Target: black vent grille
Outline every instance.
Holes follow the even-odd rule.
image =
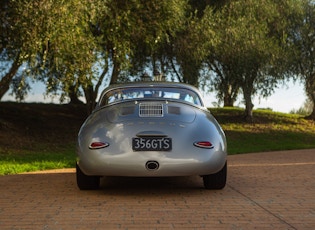
[[[139,116],[142,117],[163,117],[163,105],[161,103],[151,102],[147,102],[145,103],[140,103],[139,106]]]

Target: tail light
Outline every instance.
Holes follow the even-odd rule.
[[[93,142],[89,145],[89,149],[99,149],[104,148],[109,146],[109,143],[103,142]]]
[[[194,145],[195,146],[201,148],[205,148],[210,149],[214,147],[211,142],[207,141],[197,141],[199,142],[195,142]]]

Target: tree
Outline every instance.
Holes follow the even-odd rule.
[[[297,75],[304,84],[306,93],[313,107],[310,114],[308,118],[315,120],[315,8],[314,1],[308,0],[302,0],[303,6],[301,13],[301,17],[296,20],[296,24],[292,27],[289,39],[291,45],[291,49],[295,51],[294,55],[292,55],[293,59],[289,59],[293,61],[293,65],[289,65],[294,68],[292,71]]]
[[[205,30],[202,18],[204,8],[208,1],[189,1],[189,6],[186,10],[186,16],[183,21],[183,25],[181,29],[177,32],[175,37],[172,39],[167,48],[166,51],[167,56],[173,70],[178,81],[190,84],[198,87],[202,86],[200,79],[200,74],[202,70],[203,66],[203,62],[208,48],[207,44],[213,40],[209,33],[211,34],[211,30]]]
[[[82,1],[76,0],[64,1],[36,0],[32,1],[20,0],[9,0],[5,8],[4,18],[1,14],[2,24],[1,29],[6,32],[5,36],[1,37],[1,51],[13,64],[11,69],[16,71],[9,71],[10,75],[16,77],[16,72],[18,67],[23,64],[24,69],[20,71],[20,76],[24,77],[19,81],[15,81],[11,78],[2,78],[16,86],[15,94],[23,96],[29,88],[25,84],[25,78],[32,76],[32,79],[44,81],[47,89],[47,93],[55,93],[61,89],[61,99],[71,95],[74,99],[79,92],[79,87],[82,87],[87,103],[88,111],[94,108],[96,97],[98,93],[98,89],[102,82],[105,76],[104,71],[108,70],[105,54],[101,53],[97,39],[94,35],[92,25],[95,23],[98,12],[103,10],[103,1],[93,0],[88,0]],[[20,90],[24,90],[23,95]],[[99,67],[103,67],[100,71]]]
[[[177,73],[177,77],[179,81],[193,85],[199,88],[199,83],[200,71],[202,67],[204,56],[206,52],[204,44],[205,44],[205,37],[202,32],[201,28],[200,19],[193,14],[187,21],[185,28],[178,34],[172,44],[172,49],[169,49],[173,52],[170,55],[170,59],[173,63],[173,70]],[[175,65],[179,66],[177,71]]]
[[[152,1],[139,0],[135,1],[118,1],[108,2],[109,11],[104,15],[101,21],[101,30],[103,34],[107,33],[107,36],[103,36],[104,48],[109,52],[113,66],[113,73],[111,79],[111,84],[123,80],[123,74],[126,70],[133,75],[141,76],[145,71],[149,70],[153,73],[161,73],[166,74],[169,68],[167,61],[168,56],[167,54],[176,35],[182,28],[185,22],[187,2],[180,0],[156,0]]]
[[[61,100],[70,95],[73,101],[82,89],[88,106],[90,112],[94,107],[99,88],[106,78],[110,83],[117,83],[124,70],[130,70],[131,61],[139,57],[134,55],[140,46],[145,47],[147,60],[151,61],[154,71],[158,69],[158,59],[160,63],[160,68],[164,69],[162,61],[163,50],[179,28],[185,16],[186,1],[175,0],[171,1],[147,1],[139,0],[130,2],[126,1],[114,1],[88,0],[84,1],[74,0],[66,1],[35,0],[30,2],[25,0],[11,0],[8,9],[12,9],[13,15],[7,29],[13,35],[9,36],[14,52],[21,54],[20,62],[25,66],[23,72],[37,80],[45,82],[48,94],[54,94],[61,90]],[[13,36],[17,32],[22,34],[17,38]]]
[[[46,5],[46,9],[50,12],[50,16],[51,24],[46,28],[48,47],[44,53],[40,55],[41,64],[44,75],[43,79],[47,85],[47,92],[52,93],[62,89],[61,99],[72,96],[74,101],[75,96],[80,93],[80,87],[86,100],[87,112],[91,113],[94,108],[99,89],[107,75],[109,70],[108,63],[108,57],[107,53],[102,51],[94,25],[98,22],[98,15],[106,9],[102,2],[97,0],[93,1],[88,0],[84,1],[72,0],[58,4]]]
[[[208,38],[206,43],[208,46],[208,52],[204,61],[210,72],[204,81],[204,84],[209,86],[210,91],[216,91],[219,102],[223,101],[223,106],[233,106],[237,98],[239,92],[240,84],[237,71],[239,66],[239,61],[242,59],[236,58],[232,58],[239,52],[237,49],[233,51],[234,46],[230,46],[233,42],[234,36],[228,36],[226,29],[230,27],[228,19],[222,17],[221,12],[215,12],[213,8],[207,7],[202,20],[203,27],[203,31],[208,31]]]
[[[219,98],[226,100],[225,104],[231,105],[235,99],[239,88],[242,90],[245,103],[245,117],[248,121],[252,121],[253,117],[252,111],[254,106],[252,102],[252,97],[256,94],[266,97],[272,92],[280,77],[282,77],[280,69],[276,68],[275,62],[284,55],[283,46],[284,27],[286,26],[285,19],[278,9],[283,7],[283,5],[278,5],[271,1],[267,0],[263,1],[249,0],[251,1],[232,1],[227,4],[215,12],[209,7],[205,13],[205,18],[212,18],[212,26],[217,43],[210,47],[207,62],[210,69],[216,73],[216,78],[212,80],[215,89],[219,90]]]
[[[298,109],[296,110],[294,109],[289,112],[292,114],[298,114],[307,116],[312,113],[313,109],[313,104],[310,99],[307,98],[303,105]]]
[[[6,0],[1,2],[0,9],[0,61],[2,64],[0,68],[0,73],[3,73],[0,80],[0,100],[9,89],[10,85],[18,70],[22,63],[21,58],[21,52],[19,48],[22,44],[20,38],[20,31],[10,29],[16,22],[16,16],[14,11],[11,7],[10,0]]]

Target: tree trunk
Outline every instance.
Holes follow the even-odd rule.
[[[79,100],[78,95],[78,93],[75,86],[74,85],[70,87],[69,90],[68,97],[69,95],[70,100],[70,104],[83,104],[83,102]]]
[[[114,61],[114,64],[111,78],[110,85],[112,84],[116,84],[118,82],[118,78],[120,71],[120,63],[116,61]]]
[[[253,108],[254,106],[252,102],[251,103],[251,99],[250,101],[246,102],[245,115],[245,120],[250,123],[253,122]]]
[[[86,87],[83,87],[83,85],[86,85],[83,82],[79,83],[82,87],[84,92],[84,94],[86,101],[87,114],[90,115],[94,109],[96,105],[97,102],[96,101],[98,94],[99,88],[101,85],[108,70],[108,68],[107,64],[106,64],[103,70],[103,71],[99,77],[96,85],[93,87],[92,83]]]
[[[315,120],[315,106],[313,106],[313,108],[312,113],[308,116],[305,118],[308,119]]]
[[[13,78],[18,70],[20,66],[19,59],[19,54],[14,61],[8,73],[1,79],[0,84],[0,102],[2,98],[9,89]]]
[[[238,92],[238,88],[237,88],[231,84],[229,84],[224,87],[224,93],[223,97],[224,107],[233,107],[237,97]]]
[[[315,120],[315,74],[312,74],[306,81],[306,86],[305,84],[306,93],[309,98],[311,101],[313,105],[313,109],[311,114],[310,115],[306,117],[306,119],[310,119]]]
[[[311,114],[304,118],[308,119],[315,120],[315,89],[314,92],[312,94],[308,93],[308,94],[313,106]]]
[[[199,83],[198,81],[200,73],[199,75],[200,66],[198,64],[191,62],[190,63],[187,59],[186,62],[185,60],[181,66],[183,75],[184,83],[187,83],[194,86],[198,88],[199,87]]]
[[[229,94],[224,94],[224,100],[223,98],[224,105],[222,106],[227,107],[233,107],[234,105],[234,100],[233,100],[231,95]]]
[[[90,115],[94,109],[96,104],[96,98],[94,92],[93,86],[92,85],[88,85],[90,86],[86,86],[88,87],[84,89],[85,99],[86,97],[86,102],[87,114]]]
[[[253,122],[253,110],[254,104],[252,102],[252,87],[243,87],[243,91],[245,103],[245,112],[244,117],[245,115],[245,120],[248,122]]]

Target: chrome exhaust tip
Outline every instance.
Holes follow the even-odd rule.
[[[159,163],[156,161],[148,161],[145,166],[146,166],[146,169],[150,171],[157,170],[159,167]]]

